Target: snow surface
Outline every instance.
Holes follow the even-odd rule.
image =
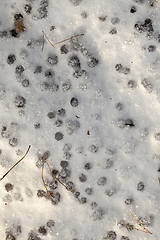
[[[0,183],[0,208],[1,212],[0,223],[0,239],[25,240],[63,240],[98,240],[102,239],[117,240],[159,240],[160,218],[160,188],[159,184],[160,170],[160,69],[160,26],[160,1],[149,0],[91,0],[36,0],[2,0],[0,10],[0,110],[1,114],[0,121],[1,134],[0,143],[0,175],[3,176],[25,153],[30,144],[31,148],[28,154]],[[53,178],[45,163],[44,178],[47,186],[53,197],[52,201],[47,198],[47,193],[42,180],[42,156],[47,160],[56,176],[66,185],[72,187],[73,194]],[[144,230],[130,214],[134,214],[153,235],[124,226],[128,224]],[[53,48],[44,37],[44,50],[42,51],[43,37],[42,30],[51,42],[55,43],[79,34],[85,34],[58,44]],[[24,17],[19,23],[22,28],[19,32],[15,30],[15,14],[20,14]]]

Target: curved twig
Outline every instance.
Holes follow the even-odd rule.
[[[42,159],[46,162],[53,177],[59,182],[67,189],[71,192],[73,193],[68,187],[55,176],[52,171],[48,163],[44,158],[43,156]]]
[[[28,153],[30,149],[31,145],[29,145],[28,149],[24,156],[13,166],[3,175],[4,176],[0,178],[0,182],[6,175],[8,175],[9,172],[17,165],[25,158]]]

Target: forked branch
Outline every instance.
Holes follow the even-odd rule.
[[[140,231],[151,234],[153,234],[146,228],[145,227],[137,218],[136,220],[136,217],[132,214],[131,213],[132,217],[134,217],[135,220],[142,226],[144,230],[139,229],[133,226],[127,225],[124,226],[129,227],[137,230]]]
[[[62,182],[54,175],[51,169],[49,164],[48,163],[45,159],[46,158],[42,157],[43,161],[42,170],[42,178],[43,182],[48,194],[48,199],[49,197],[49,193],[43,178],[43,174],[44,162],[46,162],[53,177],[59,182],[67,189],[71,192],[74,193],[70,190],[72,189],[70,189]]]
[[[45,31],[42,31],[43,35],[43,39],[42,52],[44,48],[44,36],[47,40],[53,47],[58,44],[69,40],[79,36],[83,36],[85,34],[80,34],[76,35],[64,40],[58,42],[53,44],[48,38],[44,32]]]

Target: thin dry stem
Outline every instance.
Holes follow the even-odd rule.
[[[53,45],[51,42],[43,31],[42,30],[43,36],[44,39],[44,35],[45,36],[48,42],[54,47],[54,43]],[[43,45],[42,48],[43,46],[42,50],[43,52],[44,47],[44,43],[43,41]]]
[[[54,44],[52,45],[56,45],[65,41],[67,41],[71,39],[79,36],[83,36],[85,34],[79,34],[77,35],[76,35],[67,39],[61,41]]]
[[[25,158],[28,153],[30,149],[31,145],[29,145],[28,149],[24,156],[13,166],[4,174],[2,178],[0,178],[0,182],[6,175],[8,175],[9,172],[17,165]]]
[[[46,162],[53,177],[59,182],[67,189],[71,192],[73,193],[68,187],[55,176],[52,171],[48,163],[44,158],[43,156],[42,159]]]
[[[136,217],[132,214],[131,214],[133,218],[134,216],[135,220],[138,220],[137,221],[148,233],[153,234],[146,228],[145,228],[143,224],[137,219],[136,219]]]
[[[47,191],[48,197],[49,200],[50,198],[49,192],[44,180],[43,175],[44,166],[44,162],[43,160],[42,171],[42,180],[45,187]]]
[[[133,227],[135,226],[126,225],[124,226],[128,227],[138,230],[136,231],[141,231],[146,233],[150,233],[147,231],[146,231]]]
[[[54,47],[56,45],[65,41],[67,41],[71,39],[79,36],[83,36],[85,34],[79,34],[64,40],[58,42],[53,44],[48,38],[44,32],[45,31],[42,31],[43,35],[43,39],[42,52],[44,48],[44,36],[45,36],[48,42]]]
[[[44,32],[42,30],[43,36],[43,41],[42,50],[43,52],[44,46]]]

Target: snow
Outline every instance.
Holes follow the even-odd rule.
[[[159,179],[160,175],[160,113],[159,109],[160,101],[159,69],[160,55],[159,41],[160,35],[159,20],[160,2],[155,0],[130,0],[126,1],[92,0],[54,0],[28,0],[19,1],[7,0],[1,2],[0,15],[0,55],[0,109],[1,113],[0,124],[1,133],[0,144],[0,176],[2,177],[17,161],[23,157],[30,145],[30,150],[25,158],[8,174],[0,182],[0,207],[1,211],[0,226],[0,233],[1,239],[24,240],[54,240],[68,239],[77,240],[97,240],[101,239],[118,240],[159,240],[160,217],[159,213],[160,191]],[[42,155],[47,161],[56,177],[74,192],[69,191],[53,177],[45,162],[43,176],[52,199],[47,199],[47,192],[42,180],[42,170],[43,162]],[[136,220],[137,218],[152,234],[127,227],[126,224],[145,231]],[[53,47],[48,41],[47,37],[51,43],[62,42]],[[80,35],[71,39],[60,42],[76,35]]]

